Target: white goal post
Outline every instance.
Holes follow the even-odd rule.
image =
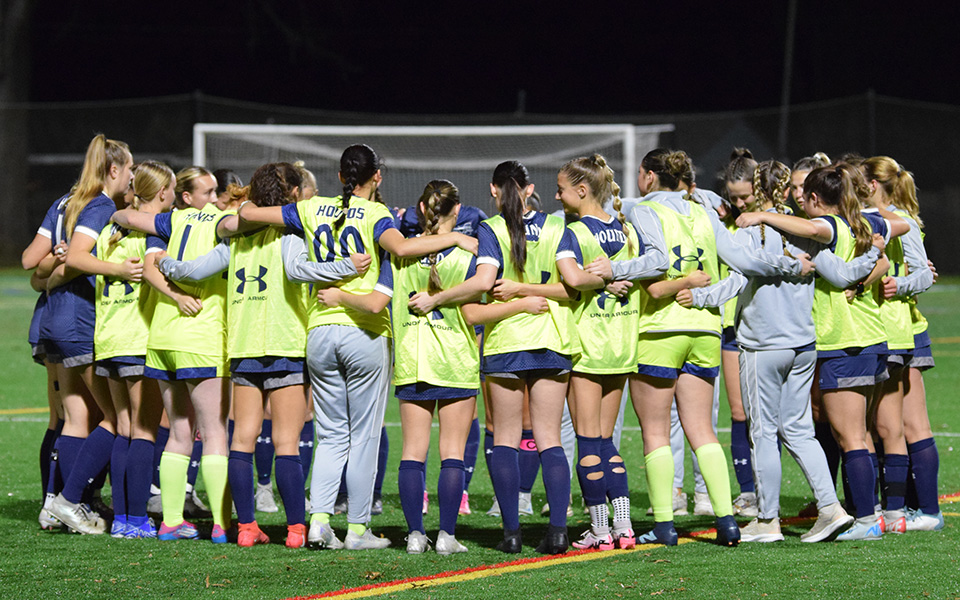
[[[604,155],[613,169],[624,198],[636,197],[636,175],[639,161],[645,153],[659,145],[661,134],[675,129],[671,124],[638,126],[627,124],[496,126],[326,126],[219,124],[200,123],[195,125],[193,143],[194,163],[213,170],[227,168],[236,171],[246,183],[255,169],[264,163],[301,160],[317,175],[319,194],[333,196],[341,193],[337,174],[341,152],[350,144],[365,143],[373,147],[384,160],[384,182],[381,188],[387,205],[400,207],[412,205],[430,179],[447,179],[458,185],[463,202],[491,211],[488,185],[494,166],[505,160],[518,160],[527,167],[548,212],[559,208],[553,199],[558,168],[570,159],[598,152]]]

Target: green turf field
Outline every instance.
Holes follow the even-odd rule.
[[[395,487],[400,445],[396,404],[388,412],[391,452],[384,492],[385,513],[373,520],[373,529],[393,540],[394,548],[377,552],[288,550],[282,545],[285,532],[283,513],[257,516],[274,543],[247,549],[201,541],[160,542],[42,532],[36,521],[41,501],[37,453],[47,419],[42,412],[12,412],[24,408],[45,408],[45,372],[31,362],[25,338],[35,297],[21,271],[0,271],[0,366],[0,598],[283,598],[305,596],[498,563],[507,558],[492,548],[500,538],[499,520],[484,515],[493,494],[481,456],[470,491],[474,515],[459,518],[457,537],[469,547],[469,553],[442,558],[434,553],[409,557],[404,550],[405,525]],[[399,598],[635,598],[656,596],[694,598],[960,598],[960,504],[943,504],[947,525],[943,533],[912,533],[872,542],[810,545],[800,543],[799,534],[810,527],[809,521],[785,526],[786,541],[775,544],[745,544],[735,549],[721,548],[702,538],[676,547],[605,553],[595,559],[514,572],[490,571],[490,576],[388,594]],[[943,495],[960,491],[960,410],[954,398],[960,383],[960,281],[943,280],[922,298],[921,308],[930,321],[937,367],[926,376],[930,415],[941,457],[940,490]],[[629,417],[621,449],[630,469],[635,527],[640,532],[649,528],[640,436],[634,416]],[[795,462],[785,457],[782,516],[792,516],[812,498]],[[534,558],[534,547],[547,527],[545,517],[523,517],[526,548],[520,558]],[[677,526],[683,535],[712,527],[712,518],[677,517]],[[569,521],[572,538],[589,526],[589,518],[579,512]],[[438,515],[435,503],[424,521],[430,536],[436,535]],[[434,488],[439,468],[435,450],[428,468],[428,488]],[[533,489],[536,508],[545,501],[541,484]],[[335,516],[332,524],[343,535],[345,517]],[[729,413],[721,411],[720,428],[729,428]],[[692,489],[692,472],[688,465],[688,488]],[[721,441],[728,444],[729,435],[721,433]]]

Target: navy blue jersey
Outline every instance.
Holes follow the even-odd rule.
[[[85,276],[81,275],[49,292],[47,304],[41,316],[39,336],[41,340],[45,339],[72,342],[93,341],[95,314],[94,304],[95,288],[95,276]],[[89,202],[79,215],[73,234],[84,234],[96,240],[100,232],[108,223],[116,209],[113,200],[102,193]],[[65,222],[66,196],[54,202],[55,209],[54,215],[48,214],[54,224],[51,232],[51,250],[60,241],[66,239]],[[44,226],[48,226],[48,219],[44,218]]]
[[[606,222],[590,215],[580,219],[580,223],[586,226],[608,258],[612,257],[618,253],[627,242],[627,237],[623,232],[623,226],[614,216]],[[573,243],[573,250],[577,263],[582,266],[584,261],[579,243]],[[639,246],[637,256],[644,255],[644,245],[638,234]],[[633,227],[629,222],[626,227]]]
[[[480,222],[488,218],[481,209],[469,205],[461,204],[456,224],[453,231],[477,238]],[[417,216],[417,209],[415,205],[407,208],[402,217],[396,219],[396,226],[406,238],[414,237],[422,232]]]
[[[488,224],[481,223],[478,232],[479,247],[477,264],[490,264],[498,267],[498,278],[502,278],[504,260],[499,242],[494,232]],[[539,240],[540,233],[548,215],[542,212],[529,211],[523,217],[527,242],[535,242]],[[565,229],[556,251],[556,259],[568,258],[576,258],[574,247],[578,245],[570,229]]]

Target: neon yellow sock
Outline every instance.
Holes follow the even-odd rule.
[[[331,513],[313,513],[310,518],[310,523],[312,524],[316,522],[323,524],[329,524]]]
[[[356,535],[361,536],[366,532],[366,528],[364,524],[348,523],[348,531],[353,531]]]
[[[716,517],[722,517],[732,515],[731,491],[729,476],[729,465],[726,457],[719,443],[710,443],[702,446],[695,451]]]
[[[184,521],[183,510],[187,481],[187,473],[190,462],[190,456],[164,451],[162,455],[159,467],[159,478],[162,492],[161,497],[163,517],[163,523],[171,527],[176,527]]]
[[[662,446],[645,455],[645,469],[650,499],[654,512],[654,522],[667,522],[673,520],[672,492],[674,472],[674,464],[672,452],[670,446]]]
[[[220,525],[225,529],[229,529],[232,510],[232,499],[228,485],[228,457],[220,455],[204,455],[201,459],[200,469],[209,501],[214,523]]]

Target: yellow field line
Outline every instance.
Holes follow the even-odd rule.
[[[570,564],[606,558],[614,555],[647,550],[664,547],[656,544],[643,544],[630,550],[586,551],[553,557],[526,559],[513,562],[462,571],[415,578],[394,582],[388,582],[358,588],[327,592],[322,594],[295,598],[290,600],[311,600],[325,598],[337,598],[337,600],[350,600],[430,587],[531,570],[563,564]],[[678,543],[683,544],[695,541],[691,538],[681,538]],[[712,534],[703,534],[697,538],[710,538]]]
[[[37,408],[26,408],[4,409],[0,409],[0,415],[34,414],[47,413],[50,409],[47,407]]]
[[[931,338],[932,344],[960,344],[960,337],[938,337],[936,338]]]

